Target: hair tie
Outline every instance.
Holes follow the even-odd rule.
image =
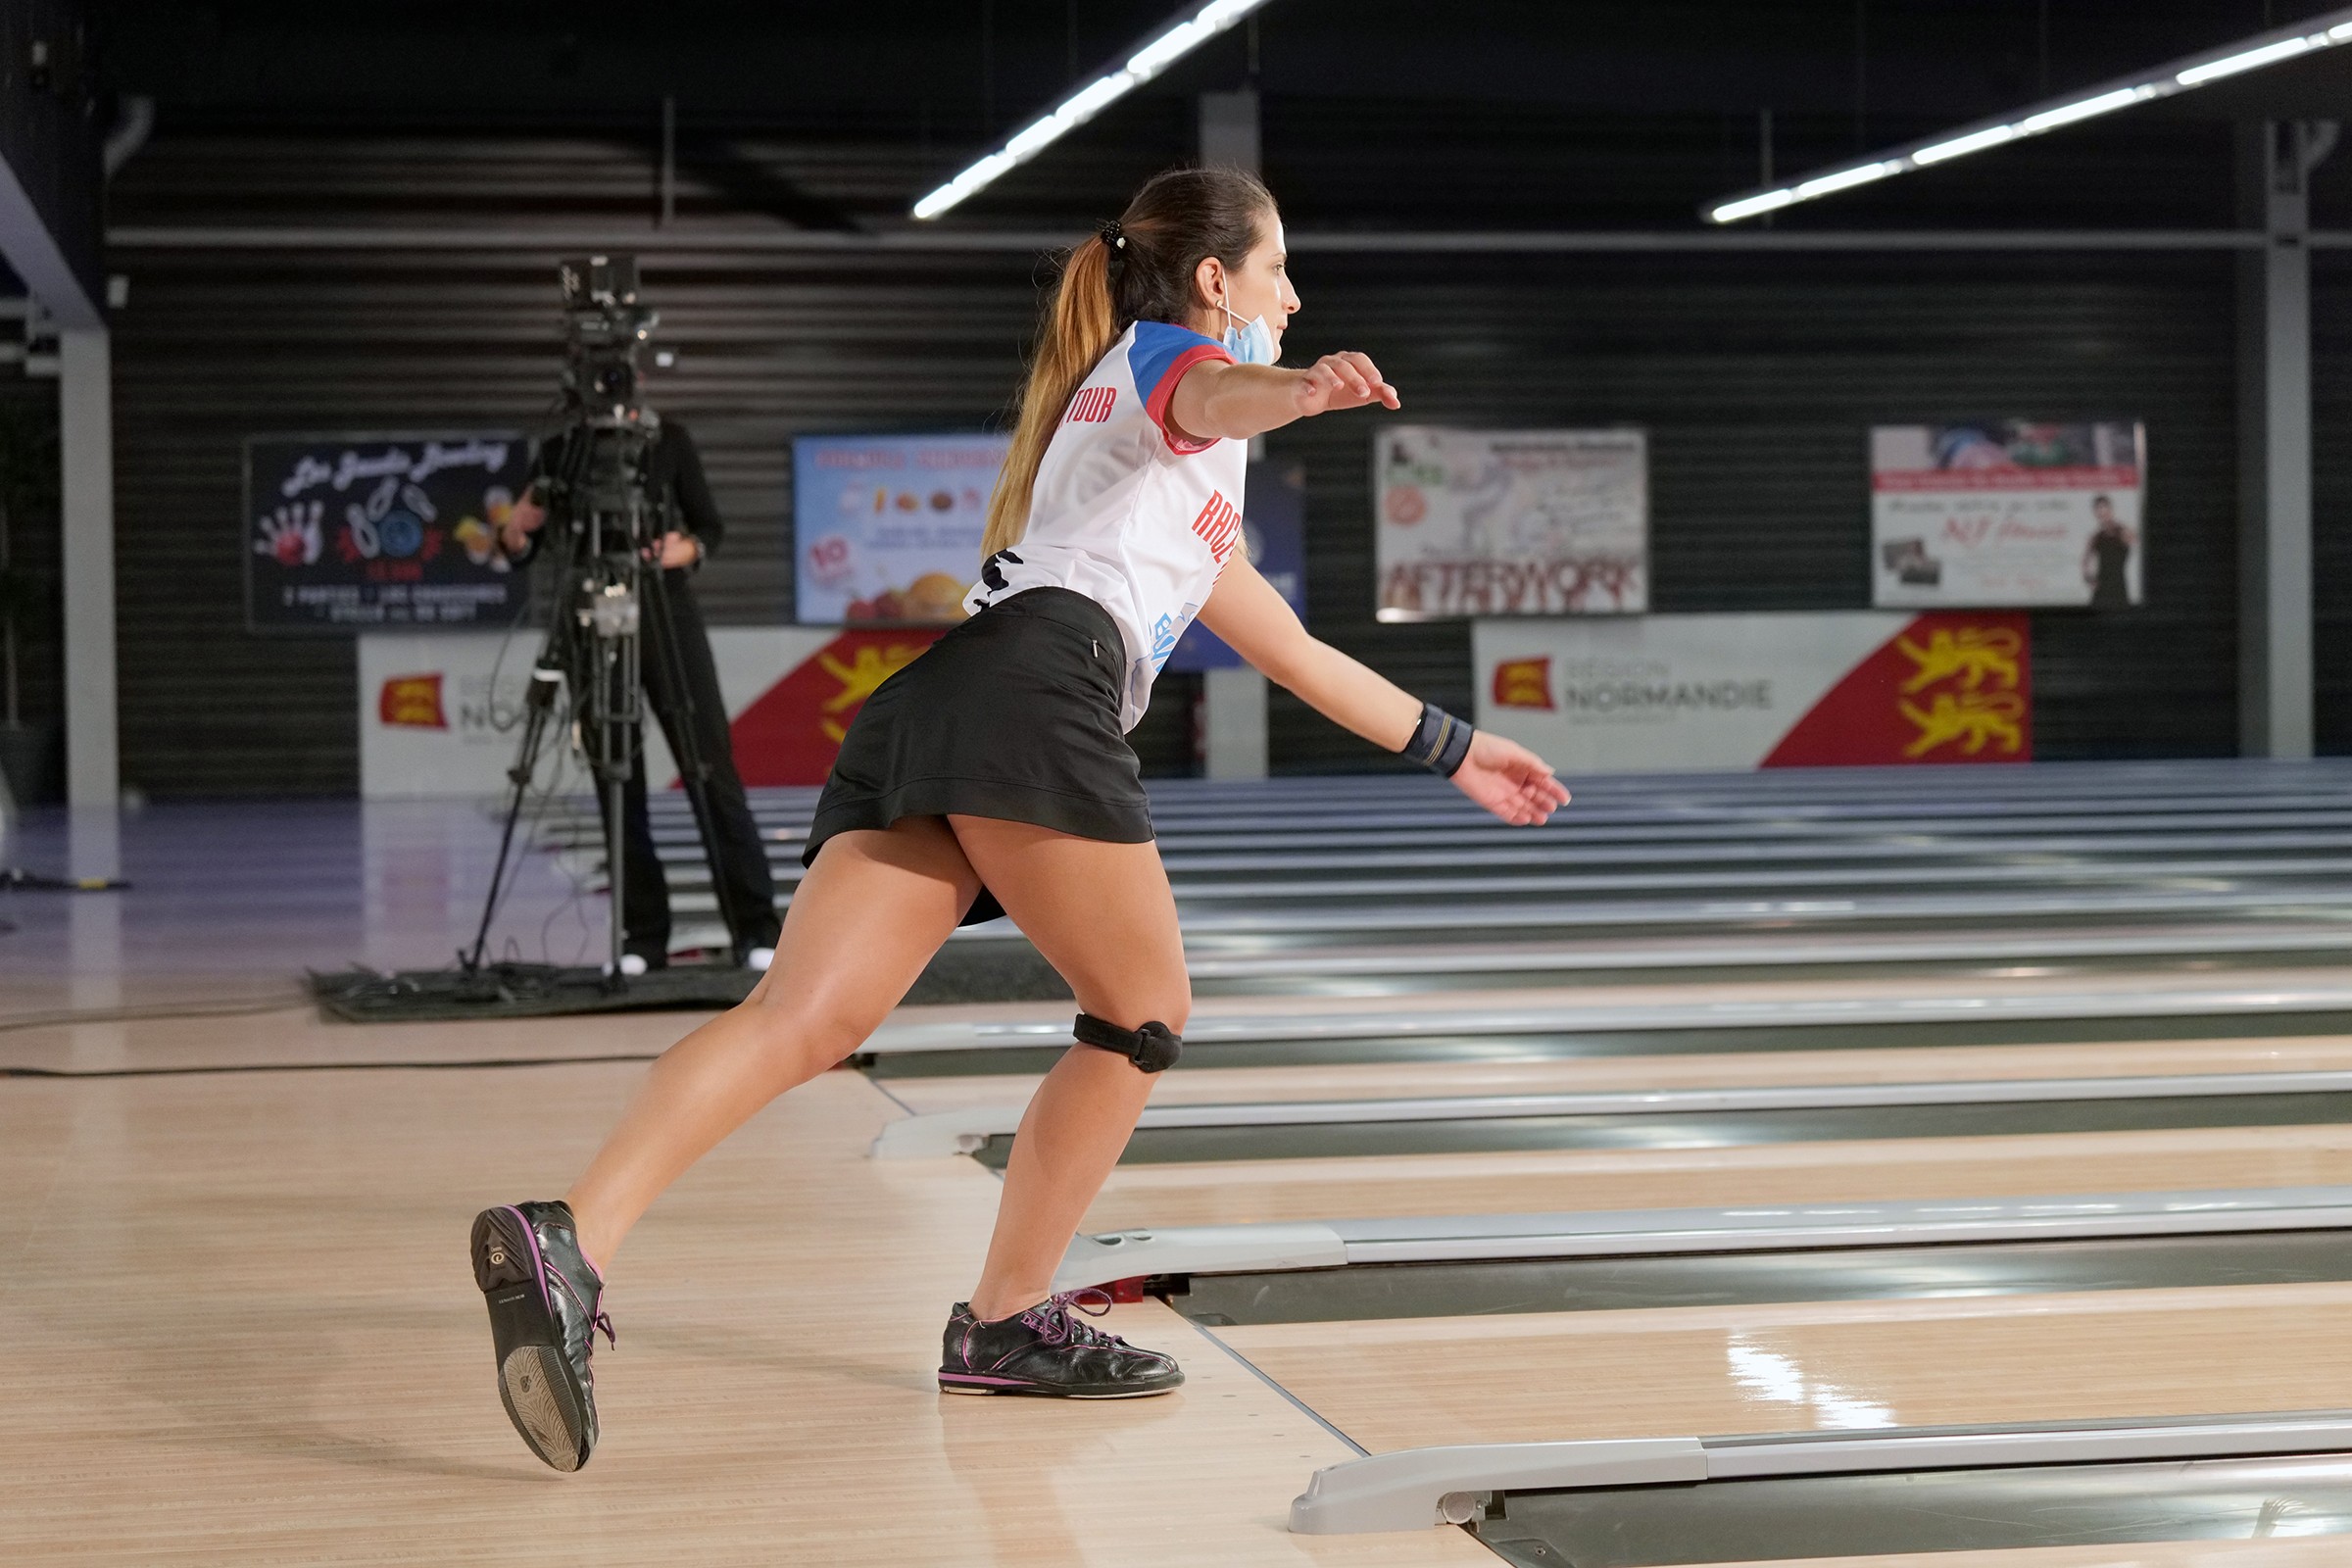
[[[1126,240],[1120,220],[1114,219],[1103,224],[1098,233],[1105,247],[1114,251],[1123,251],[1126,245]]]

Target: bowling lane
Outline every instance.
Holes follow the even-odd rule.
[[[1987,1198],[2352,1184],[2352,1126],[2319,1125],[1808,1143],[1668,1151],[1621,1150],[1248,1160],[1118,1166],[1080,1226],[1087,1233],[1174,1226],[1371,1217],[1735,1206],[1740,1204]]]
[[[2352,1070],[2352,1035],[2307,1037],[2168,1040],[1594,1057],[1558,1059],[1363,1063],[1345,1066],[1210,1067],[1173,1071],[1155,1088],[1152,1103],[1160,1105],[1846,1084],[1975,1082],[2058,1078]],[[956,1077],[891,1079],[887,1092],[918,1115],[1024,1102],[1042,1075],[979,1074]]]
[[[1973,1299],[1943,1298],[1236,1326],[1215,1335],[1349,1439],[1373,1453],[1435,1445],[1754,1434],[2340,1409],[2352,1406],[2352,1284],[2330,1283]]]

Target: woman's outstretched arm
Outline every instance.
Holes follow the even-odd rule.
[[[1319,414],[1375,405],[1395,411],[1400,407],[1398,395],[1366,355],[1347,352],[1328,355],[1302,369],[1215,362],[1203,363],[1185,372],[1171,395],[1167,417],[1184,433],[1199,440],[1246,439]]]
[[[1412,738],[1422,716],[1423,703],[1356,660],[1309,635],[1289,605],[1239,550],[1226,565],[1199,618],[1259,670],[1333,720],[1387,751],[1401,752]],[[1526,747],[1481,730],[1452,781],[1472,799],[1515,826],[1541,823],[1570,797],[1548,766]]]

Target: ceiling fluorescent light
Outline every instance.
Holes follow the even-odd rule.
[[[1788,189],[1780,189],[1730,202],[1715,208],[1709,215],[1711,220],[1719,223],[1728,223],[1791,205],[1798,199],[1794,191]]]
[[[2026,134],[2034,134],[2126,108],[2156,95],[2156,90],[2146,84],[2114,90],[2034,114],[2019,122],[2019,129]]]
[[[1212,0],[1135,50],[1124,65],[1102,75],[1010,137],[1001,149],[981,159],[918,201],[911,211],[915,220],[932,220],[971,196],[1009,170],[1029,160],[1060,136],[1086,122],[1132,89],[1149,81],[1202,43],[1226,29],[1265,4],[1267,0]]]
[[[1793,188],[1796,199],[1810,199],[1884,178],[1900,171],[1904,166],[1898,161],[1889,160],[1845,170],[1804,181]]]
[[[2016,112],[1919,145],[1892,149],[1871,163],[1847,167],[1778,189],[1746,193],[1712,205],[1705,213],[1710,222],[1728,223],[1877,180],[1909,170],[1926,168],[2324,49],[2352,43],[2352,7],[2346,5],[2302,22],[2293,30],[2280,29],[2240,41],[2230,53],[2211,58],[2172,62],[2126,82],[2029,113]]]
[[[1910,157],[1917,166],[1927,166],[1985,149],[2016,138],[2023,132],[2015,124],[2000,124],[1918,149]]]
[[[2183,86],[2192,86],[2296,56],[2313,48],[2325,46],[2335,37],[2332,31],[2327,34],[2290,38],[2180,71],[2175,78]]]

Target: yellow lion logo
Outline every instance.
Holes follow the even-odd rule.
[[[885,648],[868,645],[858,648],[851,662],[845,663],[828,652],[817,655],[822,669],[842,683],[842,690],[821,704],[825,716],[820,718],[820,730],[837,745],[846,737],[846,727],[831,716],[861,704],[890,677],[921,654],[926,644],[893,644]]]
[[[1955,632],[1945,627],[1935,630],[1924,650],[1907,637],[1897,637],[1897,648],[1918,666],[1901,689],[1906,695],[1957,676],[1969,692],[1977,691],[1989,678],[2011,691],[2019,685],[2021,673],[2019,660],[2024,645],[2020,633],[2009,627],[1971,627]]]
[[[2024,746],[2025,699],[2011,692],[1984,694],[1971,692],[1959,695],[1939,692],[1927,711],[1908,701],[1899,702],[1900,710],[1921,732],[1905,750],[1906,758],[1918,759],[1944,745],[1958,741],[1963,752],[1971,756],[1981,754],[1988,744],[1997,742],[2002,753],[2017,754]]]

